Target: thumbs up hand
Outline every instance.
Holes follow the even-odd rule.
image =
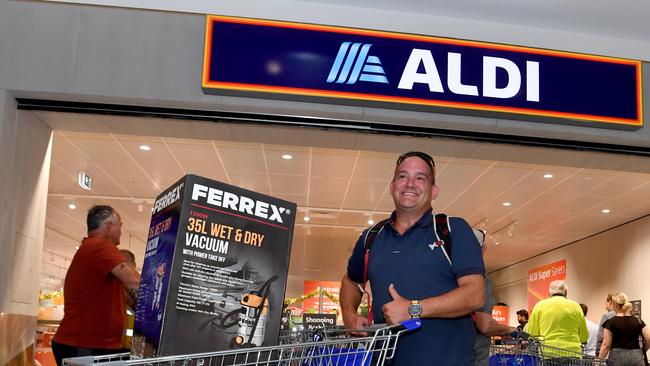
[[[384,318],[387,324],[392,325],[411,318],[408,312],[408,308],[411,301],[401,296],[393,284],[390,284],[388,288],[389,293],[393,300],[385,304],[382,308]]]

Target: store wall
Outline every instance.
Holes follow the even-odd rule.
[[[399,126],[403,125],[587,141],[650,147],[650,128],[644,127],[636,131],[625,131],[503,119],[453,115],[420,111],[405,111],[356,106],[331,105],[328,100],[321,103],[310,103],[294,101],[272,100],[263,95],[259,99],[229,96],[206,95],[202,92],[200,79],[203,56],[205,15],[43,2],[0,1],[0,67],[0,89],[10,90],[12,95],[20,97],[56,99],[139,105],[310,116],[376,122]],[[650,108],[650,98],[644,98],[646,121]],[[646,71],[644,75],[645,90],[650,89],[650,77]],[[323,16],[317,23],[330,24],[330,19]],[[245,15],[245,6],[241,5],[240,14]],[[356,26],[352,23],[339,25]]]
[[[608,293],[622,291],[626,293],[631,300],[641,300],[643,317],[646,322],[650,321],[650,288],[647,284],[648,268],[650,261],[650,215],[541,255],[494,272],[490,274],[494,282],[496,300],[509,304],[510,320],[513,326],[516,322],[516,310],[527,307],[527,284],[528,270],[566,258],[567,272],[568,298],[588,305],[589,309],[588,318],[597,324],[604,312],[605,298]]]
[[[0,91],[0,192],[1,196],[0,235],[0,337],[0,364],[30,364],[38,310],[38,290],[40,282],[40,268],[44,231],[51,152],[52,131],[30,112],[17,111],[14,99],[5,92]]]

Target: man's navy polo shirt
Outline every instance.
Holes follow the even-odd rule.
[[[450,225],[452,245],[452,267],[439,247],[430,246],[435,240],[432,212],[428,210],[415,225],[402,235],[395,230],[392,224],[395,213],[374,240],[370,252],[368,275],[373,296],[373,312],[375,323],[385,323],[381,306],[392,300],[387,287],[392,283],[400,295],[408,299],[421,299],[441,295],[458,287],[457,279],[465,275],[476,274],[484,275],[485,271],[481,249],[468,223],[461,218],[450,217]],[[476,332],[470,315],[462,317],[447,319],[439,318],[423,319],[422,329],[401,336],[393,365],[470,365]],[[363,282],[364,257],[364,232],[356,244],[348,263],[348,277],[353,281],[359,283]]]

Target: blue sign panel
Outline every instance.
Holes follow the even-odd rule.
[[[252,19],[207,16],[202,86],[206,91],[222,89],[369,101],[404,105],[421,105],[462,110],[474,110],[597,122],[604,126],[625,126],[637,128],[642,126],[641,63],[637,61],[522,47],[396,33]]]

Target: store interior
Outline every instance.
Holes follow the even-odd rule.
[[[108,204],[120,211],[124,222],[121,247],[135,252],[137,265],[141,267],[153,200],[163,190],[188,172],[297,203],[298,209],[293,240],[286,297],[302,295],[304,280],[338,281],[344,272],[353,244],[370,220],[380,220],[390,214],[393,205],[388,189],[397,154],[410,150],[424,150],[435,156],[440,196],[432,202],[435,211],[463,217],[473,226],[486,230],[490,248],[486,255],[487,271],[495,271],[637,219],[650,212],[650,172],[639,156],[453,139],[374,134],[363,132],[312,128],[162,119],[158,118],[34,111],[35,116],[55,128],[53,143],[41,277],[41,291],[61,290],[66,270],[85,231],[85,213],[92,204]],[[93,190],[85,190],[78,185],[79,172],[85,172],[93,177]]]

